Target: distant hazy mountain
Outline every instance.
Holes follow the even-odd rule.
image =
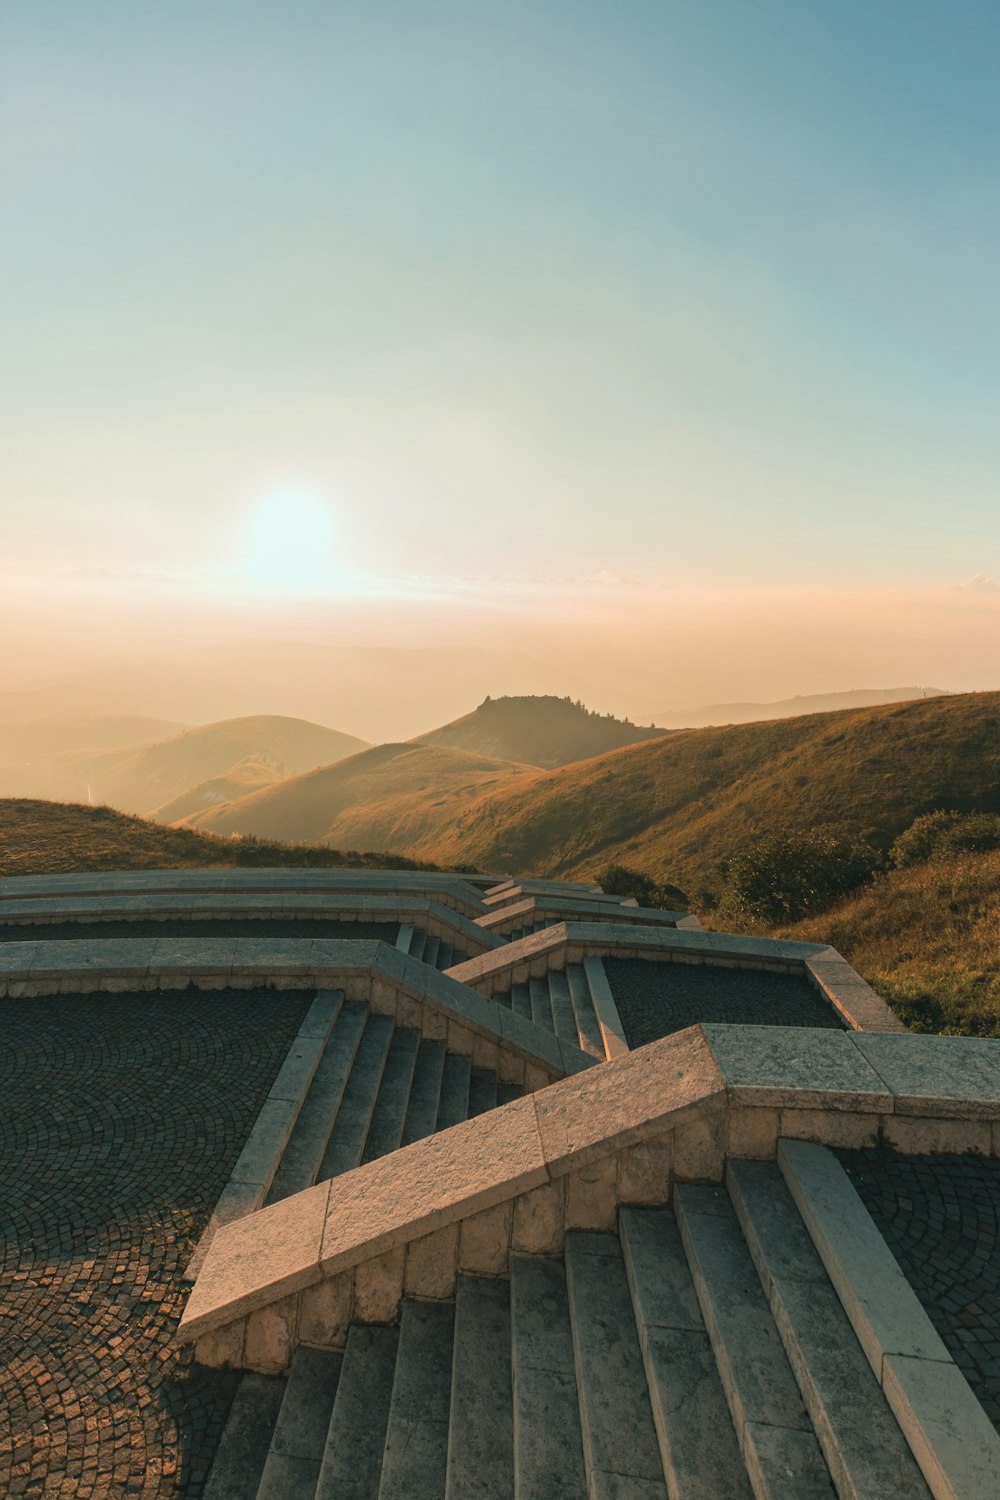
[[[61,758],[60,764],[66,785],[77,789],[59,794],[68,799],[105,802],[124,811],[151,814],[187,791],[221,775],[236,779],[245,774],[248,757],[257,759],[258,767],[273,766],[273,780],[279,781],[319,765],[326,765],[365,748],[365,741],[306,721],[276,716],[253,716],[200,726],[160,742],[125,751],[83,752]]]
[[[714,704],[691,709],[663,711],[652,716],[654,723],[669,728],[690,728],[754,722],[795,717],[806,714],[881,705],[934,697],[947,696],[947,690],[911,686],[898,688],[857,690],[798,696],[789,699],[766,703],[746,702]]]
[[[61,758],[68,753],[82,750],[103,751],[143,744],[175,734],[185,728],[181,724],[156,719],[122,715],[108,717],[74,718],[51,717],[31,722],[0,723],[0,796],[61,797],[65,790],[65,776]]]
[[[570,699],[551,696],[514,696],[485,699],[474,711],[442,727],[415,737],[418,743],[459,749],[500,759],[549,768],[588,758],[631,743],[661,736],[667,731],[655,727],[642,728],[607,715],[592,713]]]
[[[398,830],[408,843],[426,836],[432,839],[475,797],[541,774],[534,768],[450,748],[411,743],[383,745],[186,819],[185,825],[216,834],[240,834],[332,845],[341,849],[362,847],[355,842],[355,831],[363,827],[371,848],[394,849]]]
[[[418,648],[360,647],[262,639],[206,644],[196,649],[174,648],[168,656],[94,663],[94,675],[123,696],[130,710],[201,723],[267,711],[320,723],[341,723],[370,742],[405,739],[430,725],[446,724],[488,694],[556,694],[595,700],[586,682],[517,650],[456,646]],[[19,712],[17,718],[40,717]]]

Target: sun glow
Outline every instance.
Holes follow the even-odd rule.
[[[256,588],[278,593],[313,592],[338,585],[340,578],[334,554],[334,527],[329,507],[307,491],[283,490],[271,494],[260,503],[253,516],[248,531],[245,573]]]

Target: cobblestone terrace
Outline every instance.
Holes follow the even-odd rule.
[[[197,1368],[170,1346],[186,1297],[183,1269],[312,997],[298,992],[188,992],[167,995],[63,997],[4,1003],[0,1010],[0,1455],[0,1494],[19,1497],[198,1497],[233,1393],[235,1376]]]
[[[603,963],[629,1046],[635,1048],[700,1022],[739,1024],[842,1028],[837,1014],[806,978],[796,974],[734,968],[606,957]]]
[[[971,1155],[902,1156],[890,1151],[838,1151],[843,1165],[935,1327],[993,1423],[1000,1431],[1000,1160]]]

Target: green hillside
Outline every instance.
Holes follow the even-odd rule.
[[[590,712],[580,703],[554,696],[511,696],[487,699],[472,712],[440,728],[415,737],[415,741],[550,769],[605,753],[622,746],[663,736],[668,731],[651,726],[643,728],[607,715]]]

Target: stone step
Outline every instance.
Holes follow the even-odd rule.
[[[451,943],[442,941],[441,945],[437,958],[437,966],[440,970],[445,971],[457,963],[463,961],[462,957],[456,955],[454,947]]]
[[[647,1381],[620,1241],[616,1235],[574,1232],[566,1236],[565,1262],[583,1447],[590,1500],[624,1494],[647,1500],[668,1500]]]
[[[532,1008],[530,992],[527,984],[515,984],[510,991],[510,1006],[514,1013],[528,1020],[532,1020]]]
[[[513,1257],[511,1264],[511,1363],[513,1394],[513,1454],[516,1500],[587,1500],[588,1490],[580,1422],[580,1413],[565,1266],[562,1259],[539,1257]]]
[[[360,1163],[394,1030],[392,1017],[369,1015],[343,1096],[331,1137],[320,1168],[319,1180],[329,1179],[357,1167]]]
[[[453,1304],[428,1301],[406,1301],[403,1306],[378,1496],[380,1500],[435,1500],[444,1494],[446,1478],[455,1312]]]
[[[606,1056],[602,1031],[583,964],[567,964],[565,974],[575,1015],[579,1044],[583,1050],[603,1060]]]
[[[552,1007],[547,976],[539,978],[530,978],[528,983],[531,1014],[531,1019],[534,1024],[550,1032],[554,1030]]]
[[[238,1385],[203,1494],[203,1500],[250,1500],[255,1497],[287,1386],[286,1378],[249,1373],[244,1375]]]
[[[362,1164],[377,1159],[398,1148],[401,1142],[421,1035],[416,1029],[397,1029],[393,1035],[377,1095],[362,1155]]]
[[[939,1500],[994,1496],[1000,1488],[1000,1437],[941,1338],[839,1161],[830,1149],[802,1141],[779,1140],[778,1165],[856,1335],[935,1497]]]
[[[620,1212],[620,1237],[668,1493],[689,1500],[752,1500],[753,1494],[730,1414],[676,1220],[671,1210],[623,1208]],[[780,1494],[805,1498],[810,1490],[757,1490],[757,1500]]]
[[[366,1004],[344,1004],[341,1009],[268,1192],[265,1202],[271,1204],[311,1186],[317,1179],[370,1010]]]
[[[512,1397],[510,1284],[501,1278],[460,1276],[456,1294],[445,1500],[514,1500],[513,1402]]]
[[[428,936],[426,940],[422,957],[423,962],[432,967],[436,966],[441,944],[441,940],[435,936]]]
[[[575,1012],[569,990],[568,980],[564,971],[552,970],[547,977],[553,1026],[556,1035],[578,1046],[582,1044],[577,1025]]]
[[[727,1171],[729,1193],[838,1495],[851,1500],[928,1500],[930,1492],[908,1444],[886,1400],[777,1167],[767,1162],[730,1160]]]
[[[482,1114],[496,1107],[498,1102],[499,1081],[495,1070],[473,1067],[471,1071],[469,1097],[469,1118]]]
[[[316,1500],[378,1500],[399,1334],[398,1328],[357,1324],[349,1330],[315,1493]]]
[[[410,943],[409,951],[409,955],[423,962],[423,958],[428,937],[426,930],[415,926]]]
[[[467,1119],[469,1114],[471,1074],[471,1060],[470,1056],[448,1053],[445,1059],[437,1123],[437,1130],[444,1130]]]
[[[436,1131],[447,1045],[442,1041],[422,1039],[418,1049],[401,1144],[406,1145],[432,1134]]]
[[[332,1351],[300,1347],[295,1354],[255,1500],[314,1500],[342,1364],[342,1354]]]
[[[674,1205],[699,1309],[710,1338],[715,1362],[740,1450],[753,1480],[756,1500],[832,1500],[834,1489],[794,1375],[734,1211],[724,1188],[677,1186]]]

